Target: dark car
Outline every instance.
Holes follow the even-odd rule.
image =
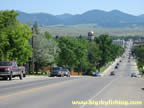
[[[119,64],[120,63],[117,63],[117,67]]]
[[[115,74],[115,72],[113,71],[109,74],[112,76],[116,75]]]
[[[70,71],[68,69],[64,69],[64,76],[70,77]]]
[[[100,72],[92,72],[92,76],[101,76]]]
[[[64,77],[64,71],[62,67],[53,67],[50,72],[50,75],[51,77],[56,76]]]
[[[131,73],[131,77],[137,77],[137,75],[134,71],[134,73]]]
[[[118,69],[118,66],[116,64],[115,69]]]
[[[100,72],[96,72],[96,76],[101,76],[101,73]]]
[[[91,76],[92,74],[92,76],[96,76],[96,72],[92,72]]]

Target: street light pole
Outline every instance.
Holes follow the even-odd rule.
[[[34,37],[33,32],[34,34],[34,28],[32,26],[31,30],[32,28],[32,73],[34,73]]]

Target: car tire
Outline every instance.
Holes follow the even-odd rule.
[[[53,75],[50,75],[50,77],[53,77]]]
[[[22,80],[23,78],[23,72],[21,72],[19,76],[19,79]]]
[[[26,74],[23,74],[23,77],[26,77]]]
[[[3,80],[8,80],[8,77],[3,77]]]

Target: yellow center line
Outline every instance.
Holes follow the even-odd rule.
[[[38,87],[40,88],[34,88],[27,90],[17,92],[6,95],[0,96],[0,99],[5,99],[10,97],[24,94],[29,93],[31,93],[41,90],[41,89],[50,88],[62,85],[75,81],[79,80],[81,79],[75,79],[71,80],[68,80],[61,82],[49,85]]]

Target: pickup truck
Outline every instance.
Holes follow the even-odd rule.
[[[25,71],[25,67],[22,66],[18,67],[17,63],[14,61],[0,61],[0,77],[1,77],[6,80],[9,78],[9,80],[12,80],[13,77],[19,77],[22,81],[23,78],[23,76],[24,78],[26,74]]]

